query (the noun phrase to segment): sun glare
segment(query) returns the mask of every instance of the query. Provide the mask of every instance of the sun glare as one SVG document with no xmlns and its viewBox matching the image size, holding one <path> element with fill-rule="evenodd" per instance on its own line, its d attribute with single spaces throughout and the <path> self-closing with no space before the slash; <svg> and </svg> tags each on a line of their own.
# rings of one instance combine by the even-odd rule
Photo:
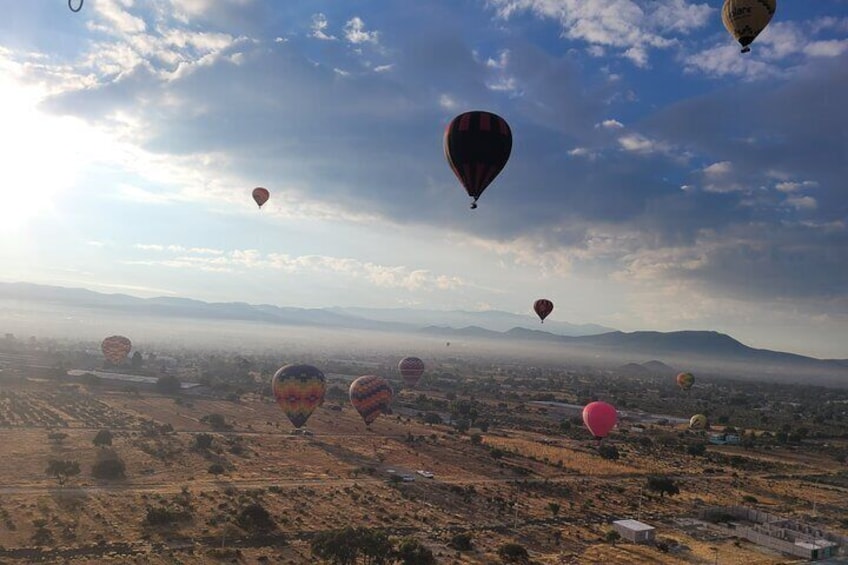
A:
<svg viewBox="0 0 848 565">
<path fill-rule="evenodd" d="M 79 133 L 83 126 L 78 120 L 47 115 L 36 107 L 45 94 L 38 88 L 18 85 L 13 79 L 0 77 L 0 122 L 3 126 L 0 130 L 0 154 L 4 163 L 0 170 L 0 232 L 7 233 L 17 232 L 28 223 L 39 217 L 45 217 L 51 214 L 56 195 L 72 186 L 79 175 L 82 165 L 78 158 L 80 154 Z"/>
</svg>

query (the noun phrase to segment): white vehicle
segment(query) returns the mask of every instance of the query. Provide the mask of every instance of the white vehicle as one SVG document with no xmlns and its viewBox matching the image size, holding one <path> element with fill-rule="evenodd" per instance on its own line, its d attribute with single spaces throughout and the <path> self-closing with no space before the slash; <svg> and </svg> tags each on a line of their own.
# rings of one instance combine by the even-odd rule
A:
<svg viewBox="0 0 848 565">
<path fill-rule="evenodd" d="M 412 475 L 404 475 L 403 474 L 402 479 L 404 482 L 413 482 L 415 481 L 415 477 Z"/>
<path fill-rule="evenodd" d="M 426 478 L 430 479 L 434 478 L 434 473 L 424 470 L 418 470 L 417 473 L 422 476 Z"/>
</svg>

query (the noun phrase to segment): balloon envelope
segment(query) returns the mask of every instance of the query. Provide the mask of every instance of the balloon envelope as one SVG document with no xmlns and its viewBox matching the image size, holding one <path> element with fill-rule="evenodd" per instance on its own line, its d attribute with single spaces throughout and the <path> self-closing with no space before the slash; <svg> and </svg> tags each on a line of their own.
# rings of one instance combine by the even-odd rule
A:
<svg viewBox="0 0 848 565">
<path fill-rule="evenodd" d="M 423 362 L 420 358 L 410 356 L 402 359 L 398 364 L 398 368 L 405 384 L 409 386 L 415 386 L 419 381 L 425 370 L 425 366 Z"/>
<path fill-rule="evenodd" d="M 601 401 L 595 401 L 585 406 L 582 414 L 584 423 L 591 433 L 598 439 L 606 437 L 616 424 L 617 420 L 617 410 L 611 405 Z"/>
<path fill-rule="evenodd" d="M 534 302 L 533 309 L 542 321 L 543 322 L 548 315 L 553 311 L 554 305 L 550 300 L 546 299 L 539 299 Z"/>
<path fill-rule="evenodd" d="M 113 364 L 119 364 L 125 360 L 132 348 L 132 343 L 127 337 L 119 335 L 113 335 L 104 339 L 101 344 L 101 349 L 107 361 Z"/>
<path fill-rule="evenodd" d="M 742 53 L 750 51 L 749 46 L 771 21 L 776 9 L 776 0 L 725 0 L 722 10 L 722 21 L 727 31 L 743 46 Z"/>
<path fill-rule="evenodd" d="M 708 421 L 706 416 L 702 414 L 696 414 L 691 417 L 689 423 L 689 428 L 698 430 L 705 429 L 707 426 Z"/>
<path fill-rule="evenodd" d="M 484 111 L 470 111 L 456 116 L 447 127 L 444 136 L 444 152 L 449 165 L 467 192 L 475 200 L 471 207 L 476 209 L 476 202 L 483 192 L 502 170 L 508 161 L 512 146 L 512 135 L 508 123 L 498 115 Z"/>
<path fill-rule="evenodd" d="M 692 388 L 695 380 L 694 376 L 690 373 L 681 373 L 676 376 L 676 381 L 679 387 L 684 390 L 688 390 Z"/>
<path fill-rule="evenodd" d="M 253 190 L 252 195 L 254 200 L 260 208 L 269 200 L 270 194 L 268 190 L 262 187 L 258 187 Z"/>
<path fill-rule="evenodd" d="M 326 384 L 324 374 L 314 366 L 303 364 L 290 364 L 282 367 L 276 372 L 272 380 L 272 391 L 277 402 L 296 429 L 304 426 L 315 409 L 322 404 L 326 389 Z"/>
<path fill-rule="evenodd" d="M 366 424 L 370 424 L 382 413 L 390 413 L 390 408 L 393 392 L 388 382 L 381 377 L 373 375 L 365 375 L 354 380 L 350 387 L 349 392 L 351 403 L 361 416 Z"/>
</svg>

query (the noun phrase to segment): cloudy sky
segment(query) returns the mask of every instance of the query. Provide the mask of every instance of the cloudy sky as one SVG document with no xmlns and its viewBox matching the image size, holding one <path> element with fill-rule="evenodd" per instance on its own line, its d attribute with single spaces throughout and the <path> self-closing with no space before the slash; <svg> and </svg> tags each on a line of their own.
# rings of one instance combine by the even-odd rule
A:
<svg viewBox="0 0 848 565">
<path fill-rule="evenodd" d="M 770 26 L 744 56 L 721 25 L 718 0 L 430 0 L 426 2 L 289 0 L 86 0 L 79 14 L 57 0 L 9 3 L 0 22 L 0 279 L 91 288 L 96 291 L 309 307 L 359 306 L 511 311 L 527 314 L 534 299 L 547 296 L 557 304 L 551 319 L 635 330 L 711 329 L 726 332 L 748 344 L 826 357 L 848 357 L 848 0 L 782 0 Z M 452 116 L 470 109 L 488 109 L 507 119 L 514 134 L 513 156 L 474 210 L 444 159 L 441 136 Z M 259 211 L 249 196 L 255 185 L 269 188 L 272 200 Z"/>
</svg>

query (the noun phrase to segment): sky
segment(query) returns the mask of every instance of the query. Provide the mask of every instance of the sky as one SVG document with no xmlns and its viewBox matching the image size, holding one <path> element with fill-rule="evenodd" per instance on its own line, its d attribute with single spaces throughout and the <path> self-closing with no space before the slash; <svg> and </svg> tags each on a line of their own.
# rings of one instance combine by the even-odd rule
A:
<svg viewBox="0 0 848 565">
<path fill-rule="evenodd" d="M 354 306 L 530 312 L 534 299 L 547 296 L 556 306 L 549 319 L 634 330 L 717 330 L 750 345 L 830 358 L 848 358 L 848 59 L 848 0 L 781 0 L 773 20 L 744 56 L 721 24 L 719 0 L 431 0 L 413 3 L 384 0 L 87 0 L 78 14 L 57 0 L 8 3 L 0 23 L 0 279 L 87 288 L 103 292 L 303 307 Z M 453 116 L 474 109 L 496 112 L 510 124 L 514 144 L 508 165 L 481 197 L 477 211 L 445 161 L 442 133 Z M 255 186 L 268 187 L 272 198 L 260 211 L 250 197 Z"/>
</svg>

